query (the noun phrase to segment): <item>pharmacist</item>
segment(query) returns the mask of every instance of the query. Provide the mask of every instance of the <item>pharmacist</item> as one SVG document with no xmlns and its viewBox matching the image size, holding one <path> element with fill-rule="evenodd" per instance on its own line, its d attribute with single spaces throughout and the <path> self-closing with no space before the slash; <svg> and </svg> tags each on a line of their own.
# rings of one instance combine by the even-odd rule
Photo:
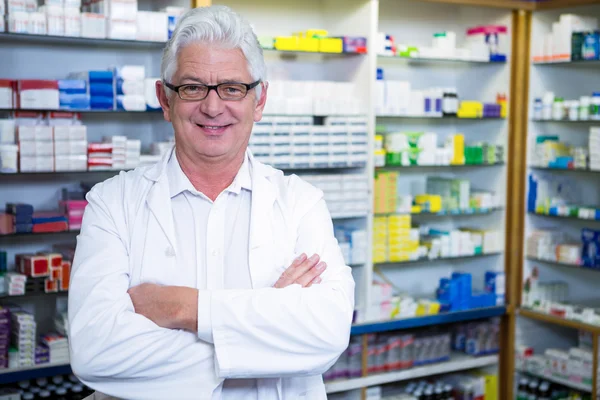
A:
<svg viewBox="0 0 600 400">
<path fill-rule="evenodd" d="M 69 338 L 73 373 L 99 393 L 123 399 L 211 399 L 240 400 L 327 399 L 321 376 L 336 360 L 348 344 L 354 304 L 354 282 L 333 234 L 332 222 L 321 191 L 295 176 L 288 177 L 253 158 L 247 147 L 253 124 L 261 119 L 267 96 L 266 68 L 261 48 L 249 24 L 228 8 L 217 6 L 193 9 L 181 18 L 162 56 L 161 79 L 155 86 L 166 120 L 173 124 L 176 146 L 157 165 L 135 169 L 96 185 L 87 196 L 88 201 L 74 259 L 69 298 Z"/>
</svg>

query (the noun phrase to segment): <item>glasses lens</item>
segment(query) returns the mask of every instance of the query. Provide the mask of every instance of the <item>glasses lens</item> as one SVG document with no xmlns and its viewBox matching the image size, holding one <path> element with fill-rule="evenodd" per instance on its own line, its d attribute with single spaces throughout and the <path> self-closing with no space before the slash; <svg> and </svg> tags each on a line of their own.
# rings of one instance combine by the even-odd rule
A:
<svg viewBox="0 0 600 400">
<path fill-rule="evenodd" d="M 241 84 L 231 83 L 224 84 L 220 84 L 217 89 L 220 97 L 225 100 L 238 100 L 244 98 L 246 95 L 247 90 L 245 86 Z"/>
<path fill-rule="evenodd" d="M 208 89 L 206 86 L 198 85 L 184 85 L 179 90 L 179 94 L 183 100 L 198 100 L 202 99 L 206 96 Z"/>
</svg>

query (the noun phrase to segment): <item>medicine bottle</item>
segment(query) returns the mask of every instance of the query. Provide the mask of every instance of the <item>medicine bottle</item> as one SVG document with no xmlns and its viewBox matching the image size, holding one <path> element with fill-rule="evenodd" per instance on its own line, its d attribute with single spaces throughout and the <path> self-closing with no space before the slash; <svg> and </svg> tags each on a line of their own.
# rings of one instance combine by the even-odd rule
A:
<svg viewBox="0 0 600 400">
<path fill-rule="evenodd" d="M 29 392 L 27 392 L 23 394 L 21 398 L 23 400 L 34 400 L 35 397 L 33 393 Z"/>
<path fill-rule="evenodd" d="M 591 97 L 587 96 L 582 96 L 580 99 L 579 115 L 579 119 L 582 120 L 589 120 L 590 116 Z"/>
<path fill-rule="evenodd" d="M 545 120 L 551 120 L 552 118 L 552 108 L 554 101 L 554 93 L 552 92 L 547 92 L 543 97 L 543 112 L 542 119 Z"/>
<path fill-rule="evenodd" d="M 67 395 L 67 391 L 66 389 L 61 387 L 62 388 L 58 388 L 55 393 L 55 400 L 66 400 L 68 399 Z"/>
<path fill-rule="evenodd" d="M 43 390 L 38 394 L 38 398 L 41 399 L 49 399 L 51 395 L 49 391 L 47 390 Z"/>
<path fill-rule="evenodd" d="M 542 99 L 537 97 L 534 101 L 534 111 L 533 116 L 534 120 L 540 120 L 542 119 L 543 111 L 543 106 Z"/>
<path fill-rule="evenodd" d="M 552 119 L 555 120 L 563 120 L 565 116 L 564 99 L 560 97 L 556 97 L 554 101 L 553 106 L 553 112 Z"/>
<path fill-rule="evenodd" d="M 600 92 L 594 92 L 592 98 L 591 106 L 590 111 L 590 119 L 593 120 L 600 120 Z"/>
<path fill-rule="evenodd" d="M 580 120 L 579 119 L 579 105 L 580 107 L 579 101 L 574 100 L 569 102 L 568 103 L 568 114 L 569 120 L 574 121 Z"/>
</svg>

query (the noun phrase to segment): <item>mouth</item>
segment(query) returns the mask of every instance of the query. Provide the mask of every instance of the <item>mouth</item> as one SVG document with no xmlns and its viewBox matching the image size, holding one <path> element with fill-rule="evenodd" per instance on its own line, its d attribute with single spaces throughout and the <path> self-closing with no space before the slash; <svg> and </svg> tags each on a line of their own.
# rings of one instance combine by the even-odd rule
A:
<svg viewBox="0 0 600 400">
<path fill-rule="evenodd" d="M 232 125 L 230 124 L 221 125 L 211 124 L 205 124 L 207 125 L 200 124 L 196 124 L 205 134 L 210 135 L 219 135 L 225 132 L 228 127 Z"/>
</svg>

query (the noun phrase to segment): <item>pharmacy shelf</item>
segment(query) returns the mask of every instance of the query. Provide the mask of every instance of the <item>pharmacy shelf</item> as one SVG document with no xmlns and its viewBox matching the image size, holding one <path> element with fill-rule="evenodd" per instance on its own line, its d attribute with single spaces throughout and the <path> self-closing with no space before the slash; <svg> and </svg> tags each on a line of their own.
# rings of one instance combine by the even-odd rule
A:
<svg viewBox="0 0 600 400">
<path fill-rule="evenodd" d="M 37 366 L 10 369 L 0 370 L 0 384 L 6 384 L 13 383 L 25 380 L 28 380 L 45 377 L 49 377 L 57 375 L 64 375 L 71 374 L 72 370 L 70 364 L 42 364 Z"/>
<path fill-rule="evenodd" d="M 584 265 L 566 263 L 560 262 L 554 260 L 550 260 L 533 257 L 526 257 L 527 261 L 544 263 L 547 264 L 562 267 L 572 268 L 583 269 L 593 271 L 600 271 L 600 269 L 591 268 L 583 266 Z"/>
<path fill-rule="evenodd" d="M 35 298 L 44 297 L 44 298 L 55 297 L 60 297 L 68 295 L 68 291 L 63 291 L 59 292 L 50 293 L 40 292 L 30 292 L 23 295 L 0 295 L 0 301 L 9 300 L 15 300 Z"/>
<path fill-rule="evenodd" d="M 544 167 L 530 166 L 529 168 L 533 170 L 551 171 L 554 172 L 570 172 L 587 173 L 596 174 L 600 173 L 600 170 L 596 170 L 577 168 L 564 168 L 548 167 Z"/>
<path fill-rule="evenodd" d="M 0 235 L 0 243 L 4 240 L 19 239 L 38 238 L 42 238 L 58 236 L 70 236 L 79 234 L 79 230 L 65 230 L 67 231 L 53 232 L 31 233 L 16 233 L 6 234 Z"/>
<path fill-rule="evenodd" d="M 154 110 L 132 111 L 125 110 L 107 109 L 83 109 L 79 110 L 67 109 L 17 109 L 9 108 L 11 109 L 2 108 L 0 112 L 60 112 L 71 113 L 94 114 L 108 114 L 106 113 L 115 114 L 141 114 L 162 115 L 162 109 Z"/>
<path fill-rule="evenodd" d="M 130 40 L 90 38 L 62 36 L 26 34 L 22 33 L 0 33 L 0 42 L 11 42 L 41 44 L 56 44 L 78 46 L 86 47 L 125 48 L 127 49 L 136 48 L 156 50 L 162 50 L 165 46 L 167 42 L 157 41 Z M 263 51 L 268 53 L 291 54 L 314 54 L 319 55 L 351 57 L 365 55 L 365 53 L 339 53 L 323 52 L 295 51 L 279 50 L 271 48 L 263 48 Z"/>
<path fill-rule="evenodd" d="M 581 391 L 587 393 L 592 393 L 592 386 L 588 385 L 582 383 L 574 382 L 570 380 L 554 376 L 549 374 L 533 373 L 529 371 L 520 369 L 522 370 L 516 370 L 523 374 L 549 381 L 569 388 Z"/>
<path fill-rule="evenodd" d="M 532 119 L 532 122 L 539 123 L 550 123 L 571 124 L 600 124 L 600 120 L 567 120 L 565 119 L 561 120 L 549 119 L 551 120 L 536 119 Z"/>
<path fill-rule="evenodd" d="M 446 313 L 422 317 L 401 319 L 382 322 L 366 323 L 353 325 L 351 331 L 351 335 L 358 335 L 410 329 L 422 327 L 433 326 L 483 319 L 502 316 L 506 313 L 506 307 L 502 306 L 493 307 Z"/>
<path fill-rule="evenodd" d="M 490 366 L 497 365 L 499 361 L 498 355 L 493 355 L 478 357 L 473 357 L 459 354 L 453 356 L 450 361 L 418 367 L 400 371 L 373 375 L 364 377 L 326 383 L 326 390 L 328 394 L 358 389 L 372 386 L 421 378 L 436 375 L 468 370 Z"/>
<path fill-rule="evenodd" d="M 582 218 L 575 216 L 553 215 L 545 214 L 534 212 L 528 212 L 528 214 L 533 215 L 544 218 L 555 218 L 569 220 L 576 220 L 594 223 L 600 223 L 600 220 L 584 218 Z"/>
<path fill-rule="evenodd" d="M 131 40 L 105 39 L 77 37 L 46 35 L 41 35 L 18 33 L 0 33 L 0 41 L 4 42 L 42 44 L 57 44 L 77 46 L 81 46 L 86 48 L 93 47 L 108 47 L 137 48 L 154 49 L 158 50 L 164 48 L 166 42 Z"/>
<path fill-rule="evenodd" d="M 479 168 L 494 167 L 503 166 L 507 164 L 503 162 L 498 163 L 490 164 L 471 164 L 449 165 L 421 165 L 399 166 L 392 166 L 376 167 L 376 170 L 383 171 L 403 170 L 410 169 L 438 169 L 475 168 Z"/>
<path fill-rule="evenodd" d="M 600 64 L 600 60 L 558 60 L 556 61 L 536 61 L 532 62 L 532 65 L 537 66 L 587 66 L 596 68 Z"/>
<path fill-rule="evenodd" d="M 375 263 L 374 266 L 385 268 L 385 267 L 404 266 L 417 264 L 428 263 L 432 264 L 433 263 L 448 262 L 467 261 L 473 259 L 477 259 L 489 257 L 496 256 L 503 254 L 504 253 L 499 252 L 497 253 L 492 253 L 471 255 L 467 256 L 451 257 L 447 257 L 432 259 L 425 258 L 417 260 L 395 262 Z"/>
<path fill-rule="evenodd" d="M 390 56 L 378 55 L 378 60 L 385 61 L 389 60 L 406 62 L 411 63 L 411 62 L 420 63 L 447 63 L 462 64 L 487 65 L 507 65 L 506 61 L 473 60 L 471 59 L 449 58 L 423 57 L 410 57 Z"/>
<path fill-rule="evenodd" d="M 437 120 L 442 120 L 446 121 L 450 120 L 457 121 L 479 121 L 486 120 L 495 121 L 504 120 L 507 118 L 497 117 L 475 118 L 461 118 L 454 116 L 441 116 L 441 117 L 418 115 L 376 115 L 376 118 L 405 119 L 414 119 Z"/>
<path fill-rule="evenodd" d="M 387 213 L 375 214 L 376 217 L 399 215 L 410 215 L 413 217 L 419 217 L 419 216 L 435 218 L 458 217 L 465 217 L 483 215 L 487 215 L 491 214 L 495 212 L 504 210 L 504 207 L 495 207 L 493 208 L 470 209 L 465 211 L 461 210 L 446 211 L 438 212 L 426 212 L 404 213 L 400 212 L 394 213 Z"/>
<path fill-rule="evenodd" d="M 108 177 L 116 175 L 122 171 L 114 170 L 101 170 L 96 171 L 74 171 L 52 172 L 28 172 L 6 173 L 0 173 L 0 179 L 5 180 L 10 179 L 19 180 L 23 178 L 35 177 L 40 179 L 57 178 L 72 178 L 76 177 L 82 179 L 89 177 L 94 178 L 101 177 Z M 364 164 L 357 163 L 356 165 L 338 166 L 318 166 L 296 167 L 292 168 L 279 166 L 274 166 L 275 168 L 280 169 L 286 173 L 311 173 L 315 172 L 334 173 L 344 171 L 350 171 L 365 168 Z"/>
<path fill-rule="evenodd" d="M 600 326 L 593 325 L 574 320 L 567 319 L 550 315 L 524 308 L 520 308 L 518 312 L 519 315 L 527 318 L 555 325 L 566 327 L 568 328 L 586 331 L 591 333 L 600 334 Z"/>
</svg>

